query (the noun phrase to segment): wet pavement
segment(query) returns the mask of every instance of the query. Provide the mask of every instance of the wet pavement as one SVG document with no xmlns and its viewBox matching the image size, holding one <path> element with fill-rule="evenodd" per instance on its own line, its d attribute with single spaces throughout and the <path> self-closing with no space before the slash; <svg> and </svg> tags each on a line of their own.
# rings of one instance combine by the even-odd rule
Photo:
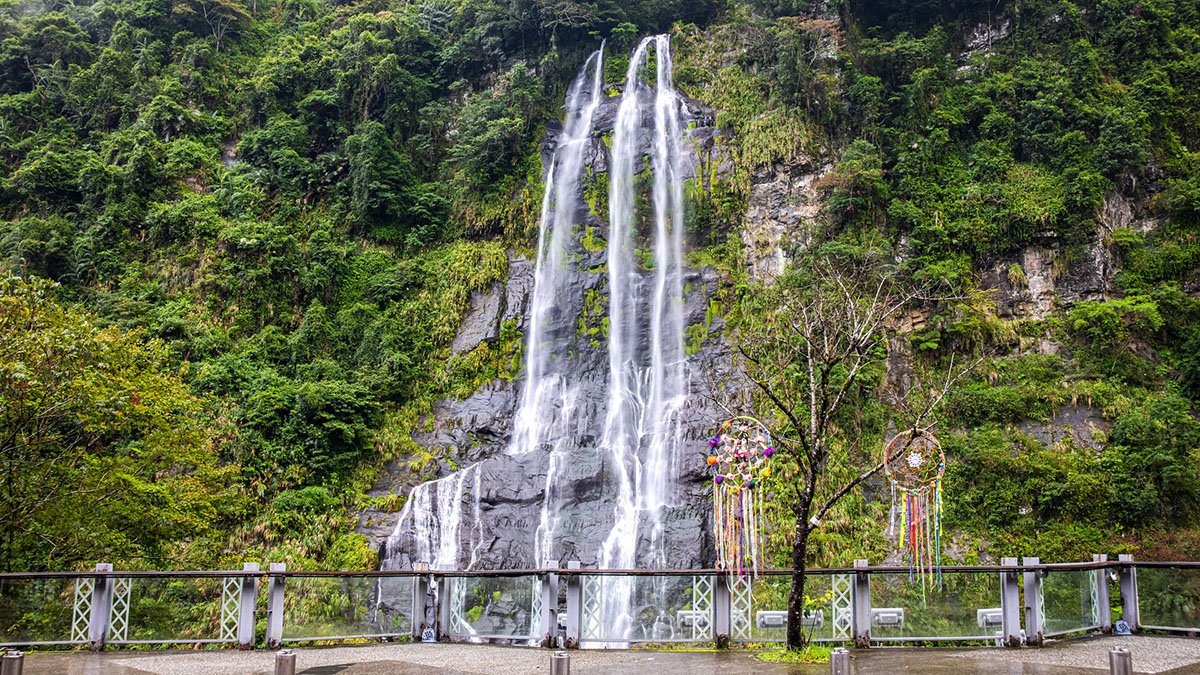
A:
<svg viewBox="0 0 1200 675">
<path fill-rule="evenodd" d="M 1200 639 L 1138 636 L 1083 639 L 1036 649 L 920 649 L 878 648 L 852 651 L 854 675 L 890 675 L 894 673 L 918 673 L 924 675 L 1094 675 L 1108 673 L 1108 649 L 1124 645 L 1132 650 L 1135 672 L 1174 675 L 1200 675 Z M 303 675 L 397 675 L 423 674 L 452 675 L 543 675 L 549 672 L 551 652 L 537 649 L 483 645 L 442 644 L 430 645 L 406 643 L 344 647 L 297 647 L 297 673 Z M 274 654 L 264 651 L 196 651 L 124 651 L 95 654 L 71 652 L 30 653 L 26 660 L 24 675 L 272 675 Z M 742 675 L 752 673 L 803 675 L 825 675 L 829 666 L 765 663 L 748 651 L 711 652 L 689 651 L 582 651 L 571 651 L 572 675 L 613 675 L 631 673 L 650 675 Z"/>
</svg>

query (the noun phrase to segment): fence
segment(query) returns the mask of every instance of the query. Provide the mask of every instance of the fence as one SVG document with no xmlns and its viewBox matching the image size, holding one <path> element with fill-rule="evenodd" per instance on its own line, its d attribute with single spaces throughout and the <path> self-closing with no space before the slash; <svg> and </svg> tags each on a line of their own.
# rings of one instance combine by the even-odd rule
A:
<svg viewBox="0 0 1200 675">
<path fill-rule="evenodd" d="M 275 562 L 265 571 L 253 562 L 235 571 L 123 572 L 103 563 L 87 573 L 0 573 L 0 646 L 87 645 L 96 651 L 108 645 L 213 643 L 247 649 L 298 642 L 429 638 L 468 642 L 497 642 L 533 646 L 599 647 L 668 642 L 765 643 L 785 640 L 791 571 L 768 571 L 753 579 L 740 579 L 716 570 L 587 570 L 572 562 L 564 569 L 481 571 L 417 570 L 378 572 L 294 572 Z M 1088 563 L 1041 564 L 1037 558 L 1004 558 L 999 566 L 945 566 L 940 585 L 922 585 L 906 567 L 870 566 L 861 559 L 854 567 L 807 570 L 806 595 L 812 599 L 802 617 L 802 629 L 812 640 L 861 646 L 944 642 L 1041 645 L 1044 641 L 1113 630 L 1113 608 L 1131 629 L 1200 635 L 1200 562 L 1141 562 L 1124 555 L 1114 562 L 1097 555 Z M 604 599 L 616 594 L 630 609 L 615 620 Z"/>
</svg>

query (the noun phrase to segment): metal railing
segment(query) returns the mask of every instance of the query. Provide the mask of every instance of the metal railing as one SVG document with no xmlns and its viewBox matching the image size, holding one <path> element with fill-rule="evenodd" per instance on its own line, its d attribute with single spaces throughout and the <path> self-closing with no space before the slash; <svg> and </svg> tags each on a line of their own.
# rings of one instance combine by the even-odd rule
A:
<svg viewBox="0 0 1200 675">
<path fill-rule="evenodd" d="M 547 647 L 581 647 L 673 642 L 759 643 L 784 641 L 791 570 L 768 570 L 753 578 L 739 578 L 714 569 L 594 570 L 579 567 L 483 571 L 425 569 L 369 572 L 298 572 L 274 562 L 266 570 L 250 562 L 241 571 L 121 572 L 104 563 L 91 572 L 0 573 L 0 646 L 87 645 L 96 651 L 108 645 L 213 643 L 247 649 L 299 642 L 430 638 L 466 642 L 494 642 Z M 861 646 L 948 642 L 1040 645 L 1047 640 L 1113 630 L 1113 588 L 1122 619 L 1130 629 L 1200 635 L 1200 562 L 1136 562 L 1129 556 L 1094 556 L 1091 562 L 1043 564 L 1036 558 L 1003 558 L 1000 565 L 943 566 L 940 584 L 923 584 L 904 566 L 871 566 L 861 559 L 851 568 L 807 569 L 803 631 L 814 641 Z M 614 619 L 604 600 L 615 594 L 634 610 Z"/>
</svg>

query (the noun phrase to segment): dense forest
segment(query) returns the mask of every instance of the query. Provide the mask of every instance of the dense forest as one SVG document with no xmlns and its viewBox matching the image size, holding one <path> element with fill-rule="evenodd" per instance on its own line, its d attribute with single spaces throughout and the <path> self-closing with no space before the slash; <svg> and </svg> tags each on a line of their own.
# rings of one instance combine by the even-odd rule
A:
<svg viewBox="0 0 1200 675">
<path fill-rule="evenodd" d="M 812 172 L 820 212 L 782 248 L 884 249 L 912 278 L 944 280 L 969 290 L 964 301 L 922 315 L 890 346 L 913 374 L 962 354 L 986 357 L 940 412 L 948 459 L 947 520 L 954 556 L 1040 555 L 1043 561 L 1125 550 L 1158 558 L 1200 556 L 1200 4 L 1190 0 L 750 0 L 425 0 L 421 1 L 227 0 L 0 1 L 0 545 L 5 569 L 70 569 L 110 560 L 120 567 L 225 567 L 268 557 L 294 567 L 364 569 L 377 564 L 376 553 L 354 529 L 362 509 L 398 510 L 403 496 L 366 496 L 385 461 L 407 461 L 415 478 L 432 478 L 447 461 L 414 444 L 410 435 L 438 398 L 466 396 L 490 379 L 520 377 L 521 335 L 512 330 L 461 355 L 449 349 L 472 292 L 506 278 L 510 257 L 534 247 L 542 188 L 541 142 L 580 63 L 606 38 L 608 83 L 620 81 L 630 47 L 644 34 L 672 33 L 679 88 L 714 111 L 729 169 L 689 192 L 691 262 L 720 270 L 726 288 L 712 302 L 732 331 L 756 321 L 744 302 L 764 280 L 747 270 L 756 186 L 778 172 Z M 877 506 L 860 495 L 840 511 L 813 551 L 817 562 L 886 555 Z M 873 449 L 886 433 L 886 403 L 869 390 L 847 424 Z M 1063 415 L 1087 418 L 1087 437 L 1052 432 Z"/>
</svg>

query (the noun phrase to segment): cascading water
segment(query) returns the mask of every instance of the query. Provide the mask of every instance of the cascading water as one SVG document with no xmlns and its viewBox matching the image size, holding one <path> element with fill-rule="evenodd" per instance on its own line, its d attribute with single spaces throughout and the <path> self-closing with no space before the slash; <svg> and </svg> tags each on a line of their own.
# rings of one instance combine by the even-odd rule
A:
<svg viewBox="0 0 1200 675">
<path fill-rule="evenodd" d="M 531 295 L 529 326 L 526 337 L 525 384 L 514 422 L 514 431 L 507 453 L 516 455 L 548 449 L 549 453 L 544 497 L 535 538 L 535 564 L 542 564 L 550 553 L 557 518 L 555 504 L 555 480 L 569 432 L 579 388 L 553 366 L 559 357 L 545 327 L 551 313 L 562 310 L 555 304 L 567 282 L 565 251 L 579 212 L 585 147 L 592 136 L 593 121 L 602 93 L 602 46 L 589 58 L 567 93 L 567 120 L 563 137 L 546 174 L 547 187 L 542 203 L 534 290 Z M 478 464 L 454 474 L 413 488 L 385 548 L 384 568 L 402 565 L 395 552 L 405 547 L 416 562 L 428 562 L 436 568 L 458 567 L 463 495 L 467 474 L 474 470 L 471 546 L 466 569 L 475 567 L 483 541 L 480 501 L 481 488 Z M 434 506 L 429 491 L 436 490 L 438 498 Z M 407 536 L 411 536 L 411 545 L 404 547 Z"/>
<path fill-rule="evenodd" d="M 569 89 L 566 103 L 567 117 L 563 135 L 548 170 L 541 212 L 535 284 L 530 305 L 530 327 L 526 341 L 526 381 L 514 425 L 514 435 L 508 452 L 522 454 L 541 449 L 549 449 L 544 495 L 534 545 L 536 564 L 540 565 L 550 558 L 558 519 L 556 480 L 570 437 L 570 427 L 576 406 L 578 387 L 563 370 L 563 354 L 556 354 L 546 332 L 548 314 L 557 310 L 566 284 L 567 244 L 579 219 L 585 151 L 593 135 L 593 121 L 602 97 L 603 45 L 589 57 Z"/>
<path fill-rule="evenodd" d="M 384 548 L 388 552 L 397 550 L 405 543 L 404 538 L 411 538 L 412 562 L 428 562 L 433 569 L 452 569 L 458 567 L 462 525 L 462 510 L 468 481 L 473 475 L 472 496 L 474 513 L 478 516 L 480 495 L 480 468 L 477 464 L 440 479 L 420 484 L 413 489 L 401 512 L 397 525 Z M 401 561 L 390 555 L 384 559 L 384 569 L 398 569 Z M 473 531 L 469 535 L 473 551 L 483 538 Z"/>
<path fill-rule="evenodd" d="M 525 341 L 524 385 L 518 400 L 504 462 L 545 467 L 543 491 L 531 500 L 538 511 L 532 536 L 532 560 L 505 560 L 508 567 L 559 562 L 578 545 L 600 568 L 668 567 L 683 561 L 667 560 L 664 543 L 664 512 L 678 505 L 680 445 L 686 435 L 681 419 L 689 388 L 684 345 L 683 276 L 683 103 L 673 88 L 669 36 L 644 38 L 632 54 L 614 119 L 611 108 L 616 101 L 604 94 L 602 48 L 590 56 L 567 92 L 565 123 L 547 167 L 532 293 L 529 297 Z M 398 549 L 436 566 L 475 565 L 486 547 L 479 499 L 485 478 L 477 465 L 414 489 L 388 542 L 386 566 L 399 566 Z M 600 599 L 604 636 L 613 641 L 636 636 L 638 604 L 654 603 L 626 577 L 606 577 Z M 603 160 L 607 173 L 609 218 L 606 257 L 583 269 L 579 259 L 597 249 L 585 250 L 580 235 L 586 224 L 598 222 L 584 204 L 584 186 Z M 583 284 L 600 304 L 608 297 L 606 342 L 581 339 L 574 330 Z M 611 528 L 603 511 L 574 512 L 568 528 L 561 513 L 577 501 L 581 490 L 598 490 L 589 502 L 611 513 Z M 596 128 L 613 124 L 607 160 Z M 475 501 L 466 526 L 462 525 L 467 485 Z M 593 534 L 590 539 L 578 538 L 581 519 Z M 571 472 L 593 461 L 597 469 Z"/>
<path fill-rule="evenodd" d="M 609 352 L 610 386 L 603 445 L 611 454 L 618 487 L 613 528 L 601 548 L 600 567 L 610 569 L 630 569 L 641 563 L 665 568 L 667 562 L 662 555 L 662 510 L 671 501 L 672 469 L 680 435 L 679 414 L 688 391 L 684 362 L 682 299 L 682 248 L 683 202 L 680 163 L 682 139 L 678 100 L 672 87 L 669 36 L 662 35 L 644 39 L 631 57 L 613 136 L 610 172 L 610 229 L 608 255 L 610 311 Z M 651 197 L 653 216 L 652 248 L 654 264 L 652 280 L 635 268 L 637 201 L 635 178 L 647 153 L 653 175 Z M 633 579 L 610 578 L 602 602 L 604 625 L 613 627 L 611 635 L 624 636 L 632 630 Z M 641 78 L 650 45 L 654 44 L 656 81 L 652 90 Z M 653 131 L 648 148 L 643 141 L 643 102 L 653 105 Z M 645 555 L 637 559 L 643 529 L 648 529 Z M 648 329 L 650 340 L 645 344 L 640 338 Z"/>
</svg>

